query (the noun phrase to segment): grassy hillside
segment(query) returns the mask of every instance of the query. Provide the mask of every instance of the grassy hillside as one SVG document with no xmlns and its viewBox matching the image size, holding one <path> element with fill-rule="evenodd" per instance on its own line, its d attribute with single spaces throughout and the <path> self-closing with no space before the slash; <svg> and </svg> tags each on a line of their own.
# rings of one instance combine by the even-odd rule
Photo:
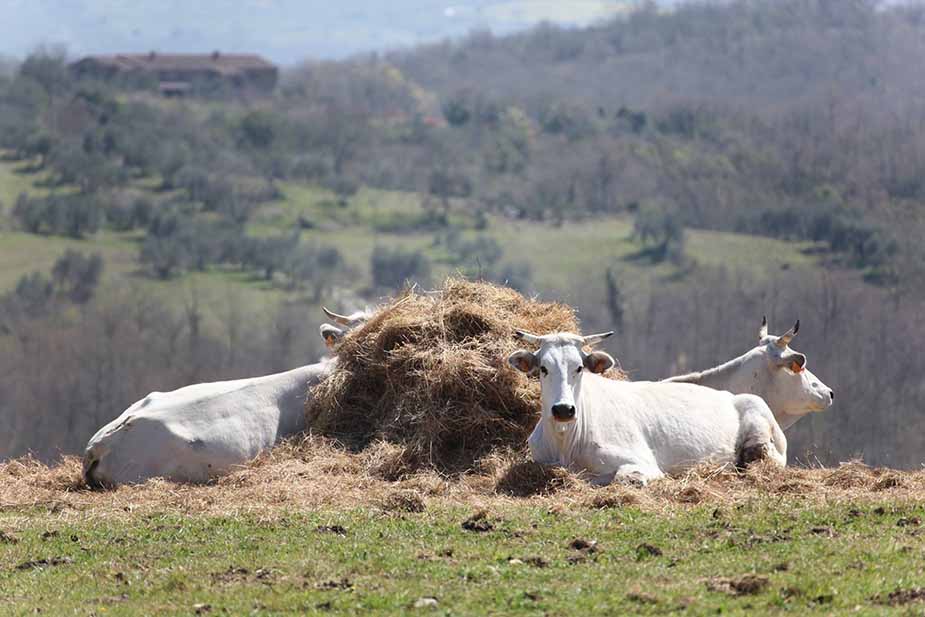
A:
<svg viewBox="0 0 925 617">
<path fill-rule="evenodd" d="M 477 274 L 478 263 L 449 263 L 445 251 L 434 244 L 436 232 L 418 230 L 427 213 L 418 194 L 363 188 L 341 206 L 333 192 L 311 185 L 283 181 L 281 199 L 262 205 L 247 228 L 252 235 L 280 235 L 294 230 L 302 219 L 313 226 L 302 231 L 302 241 L 336 246 L 359 275 L 351 277 L 347 285 L 356 288 L 369 285 L 369 258 L 376 245 L 423 251 L 435 264 L 436 278 L 462 269 Z M 466 228 L 461 237 L 469 239 L 482 235 L 495 239 L 504 249 L 503 263 L 528 263 L 538 289 L 572 293 L 576 281 L 601 281 L 607 267 L 618 265 L 629 288 L 646 288 L 653 282 L 669 280 L 679 274 L 671 264 L 653 266 L 641 255 L 642 247 L 632 236 L 632 220 L 619 217 L 554 225 L 527 221 L 513 221 L 489 214 L 487 230 L 476 232 L 464 212 L 465 203 L 457 206 L 450 219 Z M 101 231 L 86 241 L 16 232 L 8 215 L 0 221 L 0 289 L 9 289 L 25 273 L 48 270 L 58 256 L 68 249 L 100 253 L 105 261 L 108 284 L 127 279 L 167 293 L 193 285 L 213 290 L 231 288 L 250 296 L 266 292 L 272 300 L 287 295 L 258 277 L 226 268 L 213 268 L 206 273 L 190 273 L 163 283 L 141 274 L 137 258 L 141 232 Z M 809 255 L 812 243 L 790 242 L 735 233 L 691 230 L 687 231 L 687 254 L 697 265 L 733 267 L 759 277 L 788 268 L 817 268 L 818 259 Z M 12 204 L 20 192 L 39 196 L 47 191 L 35 183 L 42 178 L 17 172 L 22 164 L 6 161 L 0 163 L 0 197 L 4 204 Z"/>
<path fill-rule="evenodd" d="M 396 483 L 379 479 L 372 460 L 315 444 L 297 453 L 286 449 L 208 488 L 157 482 L 111 492 L 88 492 L 77 483 L 78 466 L 73 459 L 52 470 L 23 460 L 1 466 L 0 581 L 6 600 L 0 614 L 92 612 L 119 615 L 140 612 L 164 614 L 387 614 L 517 615 L 723 613 L 824 615 L 845 613 L 876 614 L 917 609 L 922 601 L 922 474 L 901 474 L 851 465 L 835 470 L 754 470 L 745 475 L 705 470 L 677 480 L 662 480 L 645 489 L 621 487 L 595 489 L 572 475 L 509 461 L 485 472 L 451 480 L 424 473 Z"/>
</svg>

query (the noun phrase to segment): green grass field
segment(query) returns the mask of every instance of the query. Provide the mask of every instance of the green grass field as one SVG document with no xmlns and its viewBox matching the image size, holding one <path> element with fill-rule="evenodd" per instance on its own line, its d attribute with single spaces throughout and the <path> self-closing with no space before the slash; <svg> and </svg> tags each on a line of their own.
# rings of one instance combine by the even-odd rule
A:
<svg viewBox="0 0 925 617">
<path fill-rule="evenodd" d="M 637 508 L 550 508 L 525 501 L 494 508 L 486 518 L 464 529 L 475 508 L 452 505 L 429 506 L 424 512 L 384 512 L 376 508 L 279 510 L 272 516 L 187 516 L 168 511 L 111 519 L 88 512 L 67 521 L 43 508 L 0 517 L 0 585 L 5 599 L 0 614 L 193 614 L 406 614 L 483 615 L 742 614 L 879 614 L 924 606 L 923 539 L 918 526 L 925 508 L 921 505 L 895 507 L 888 502 L 808 506 L 797 500 L 757 496 L 736 507 L 708 506 L 647 511 Z"/>
<path fill-rule="evenodd" d="M 27 173 L 30 163 L 8 159 L 10 153 L 0 149 L 0 206 L 5 209 L 12 209 L 18 197 L 22 192 L 34 196 L 42 196 L 48 194 L 48 189 L 42 186 L 42 181 L 48 179 L 45 174 Z"/>
</svg>

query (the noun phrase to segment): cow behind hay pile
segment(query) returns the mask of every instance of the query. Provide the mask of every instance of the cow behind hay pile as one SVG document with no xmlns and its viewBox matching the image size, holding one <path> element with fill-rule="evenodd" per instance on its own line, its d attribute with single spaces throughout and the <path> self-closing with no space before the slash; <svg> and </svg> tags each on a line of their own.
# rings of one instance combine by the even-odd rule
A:
<svg viewBox="0 0 925 617">
<path fill-rule="evenodd" d="M 511 288 L 450 278 L 438 292 L 421 294 L 411 290 L 377 311 L 366 324 L 347 335 L 337 352 L 338 366 L 328 378 L 313 388 L 305 408 L 308 430 L 338 438 L 351 447 L 361 448 L 379 439 L 402 445 L 403 464 L 411 469 L 430 465 L 442 471 L 460 471 L 470 468 L 475 460 L 497 448 L 522 448 L 539 417 L 540 391 L 538 383 L 507 367 L 507 356 L 518 347 L 513 331 L 548 332 L 580 332 L 574 310 L 567 305 L 529 300 Z M 617 371 L 610 376 L 623 379 Z"/>
</svg>

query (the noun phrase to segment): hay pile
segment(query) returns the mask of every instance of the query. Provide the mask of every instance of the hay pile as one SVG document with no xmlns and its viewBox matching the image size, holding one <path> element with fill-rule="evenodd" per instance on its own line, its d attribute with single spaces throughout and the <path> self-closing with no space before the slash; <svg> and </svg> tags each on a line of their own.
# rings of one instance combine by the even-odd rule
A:
<svg viewBox="0 0 925 617">
<path fill-rule="evenodd" d="M 411 290 L 376 312 L 366 324 L 349 334 L 337 351 L 338 365 L 332 375 L 313 389 L 306 405 L 307 426 L 314 433 L 334 437 L 356 449 L 381 439 L 401 446 L 402 467 L 410 470 L 429 466 L 448 473 L 470 469 L 476 460 L 497 448 L 522 448 L 539 417 L 540 385 L 507 366 L 507 356 L 522 345 L 514 337 L 515 328 L 541 334 L 557 331 L 580 332 L 573 308 L 566 305 L 529 300 L 510 288 L 450 278 L 438 292 L 422 294 Z"/>
</svg>

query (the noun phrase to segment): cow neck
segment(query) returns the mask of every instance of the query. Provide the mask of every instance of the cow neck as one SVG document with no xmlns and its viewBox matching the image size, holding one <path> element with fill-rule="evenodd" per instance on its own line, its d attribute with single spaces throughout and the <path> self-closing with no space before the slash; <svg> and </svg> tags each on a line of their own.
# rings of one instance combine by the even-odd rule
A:
<svg viewBox="0 0 925 617">
<path fill-rule="evenodd" d="M 280 430 L 283 435 L 287 435 L 303 430 L 305 426 L 304 413 L 304 404 L 306 397 L 310 395 L 310 388 L 315 385 L 335 368 L 336 360 L 324 358 L 319 362 L 294 369 L 282 374 L 286 377 L 277 393 L 281 412 L 280 419 Z"/>
<path fill-rule="evenodd" d="M 755 348 L 741 356 L 711 369 L 670 378 L 664 381 L 678 383 L 690 383 L 720 390 L 724 390 L 739 394 L 744 393 L 754 394 L 763 398 L 770 407 L 773 414 L 781 429 L 785 430 L 802 418 L 804 414 L 792 414 L 778 410 L 774 400 L 769 397 L 769 392 L 772 388 L 766 376 L 763 380 L 764 370 L 752 371 L 746 370 L 746 364 L 760 353 L 760 348 Z"/>
<path fill-rule="evenodd" d="M 558 430 L 556 421 L 550 415 L 544 414 L 541 421 L 545 423 L 543 434 L 544 438 L 550 441 L 555 451 L 559 456 L 559 464 L 565 467 L 569 467 L 576 462 L 577 454 L 581 443 L 583 443 L 586 430 L 586 423 L 583 413 L 584 405 L 581 399 L 584 389 L 582 387 L 575 398 L 576 412 L 575 421 L 564 430 Z M 546 400 L 544 394 L 543 399 L 543 409 L 551 409 L 552 402 Z"/>
<path fill-rule="evenodd" d="M 252 383 L 257 384 L 279 382 L 289 380 L 295 380 L 304 377 L 310 378 L 316 375 L 323 374 L 330 371 L 335 365 L 333 360 L 324 358 L 319 362 L 302 366 L 282 372 L 253 378 Z"/>
<path fill-rule="evenodd" d="M 772 412 L 778 424 L 782 430 L 785 430 L 794 424 L 804 416 L 804 414 L 795 415 L 784 412 L 779 412 L 772 409 Z"/>
<path fill-rule="evenodd" d="M 666 379 L 665 381 L 680 383 L 690 383 L 718 389 L 742 392 L 754 392 L 759 386 L 757 374 L 748 375 L 742 370 L 747 362 L 755 352 L 757 347 L 736 358 L 712 368 L 703 371 L 690 373 Z"/>
</svg>

